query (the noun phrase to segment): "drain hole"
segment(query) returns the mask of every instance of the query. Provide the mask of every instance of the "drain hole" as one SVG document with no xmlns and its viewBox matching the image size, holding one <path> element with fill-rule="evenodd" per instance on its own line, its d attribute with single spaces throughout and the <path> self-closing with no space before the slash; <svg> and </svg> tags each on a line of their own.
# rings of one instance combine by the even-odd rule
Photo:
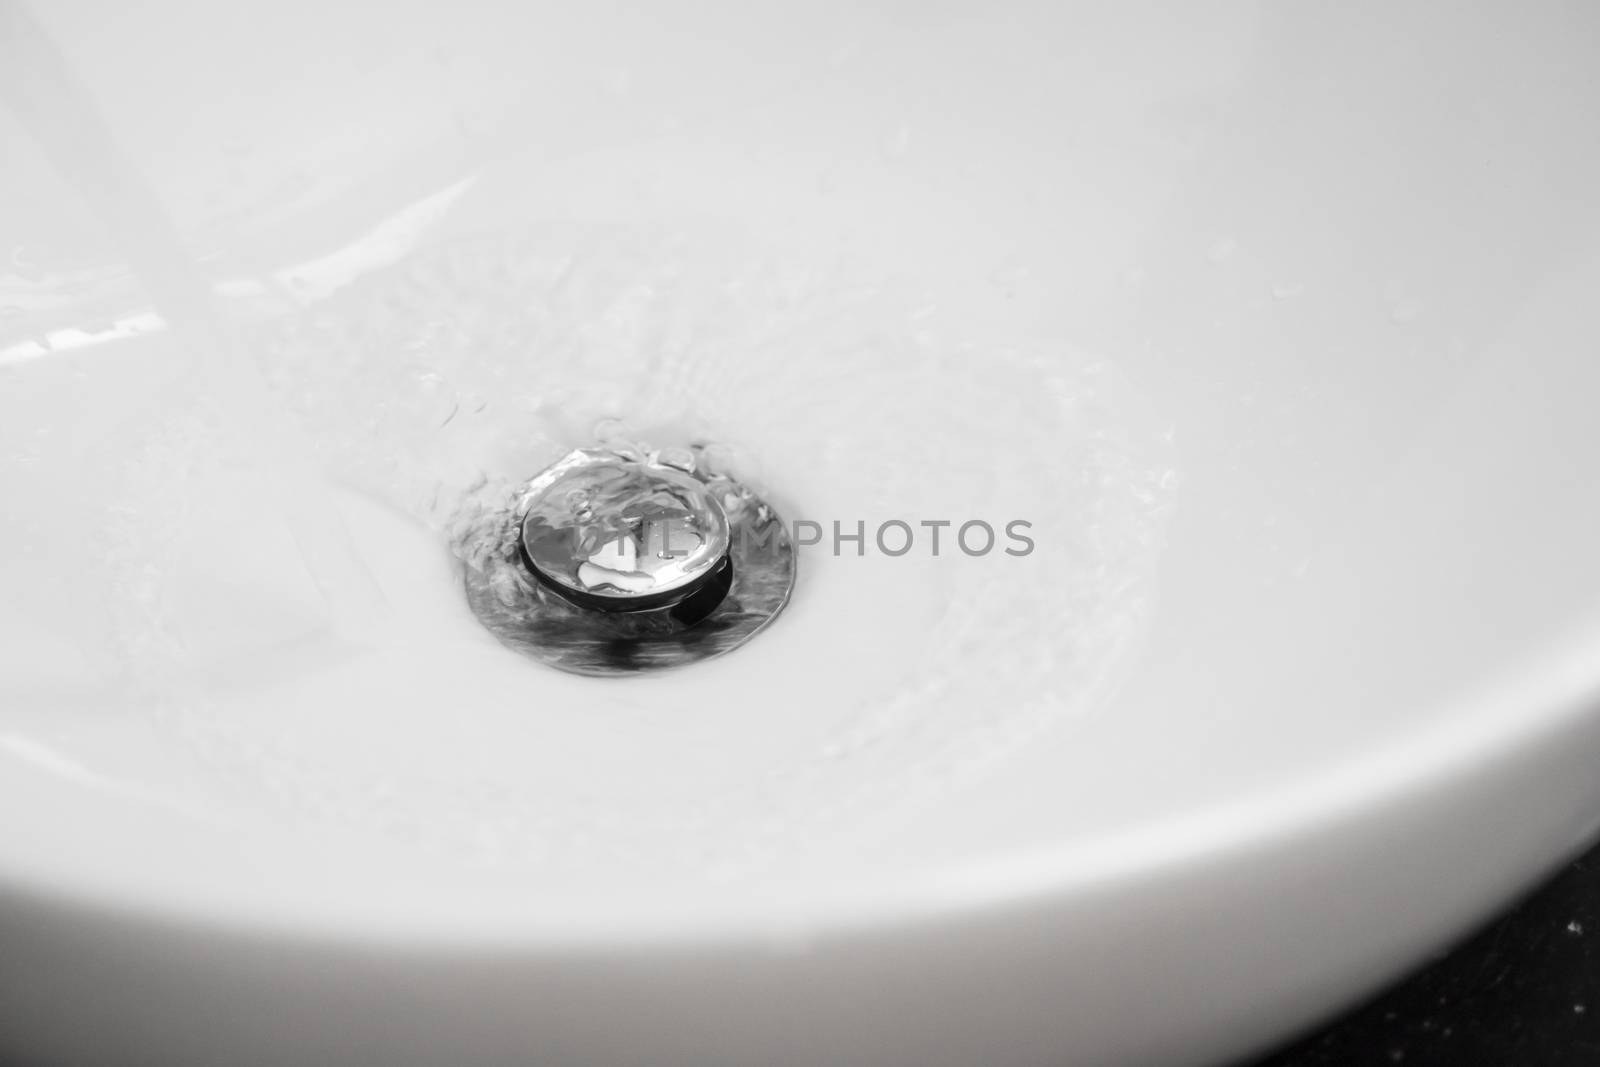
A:
<svg viewBox="0 0 1600 1067">
<path fill-rule="evenodd" d="M 633 448 L 576 450 L 525 484 L 500 526 L 485 533 L 487 550 L 467 556 L 482 561 L 465 569 L 466 593 L 474 613 L 501 643 L 546 664 L 579 674 L 610 675 L 664 668 L 715 656 L 742 645 L 783 610 L 794 582 L 797 560 L 784 523 L 767 503 L 729 476 L 704 469 L 700 449 L 648 454 Z"/>
</svg>

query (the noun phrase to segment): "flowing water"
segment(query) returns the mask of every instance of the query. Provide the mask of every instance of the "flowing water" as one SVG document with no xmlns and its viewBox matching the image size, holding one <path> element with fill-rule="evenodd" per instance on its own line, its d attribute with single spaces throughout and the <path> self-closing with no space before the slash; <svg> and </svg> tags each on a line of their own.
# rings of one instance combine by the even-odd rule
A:
<svg viewBox="0 0 1600 1067">
<path fill-rule="evenodd" d="M 242 438 L 261 491 L 256 506 L 282 515 L 334 622 L 348 636 L 356 637 L 379 624 L 382 598 L 343 529 L 305 455 L 300 435 L 283 423 L 278 411 L 270 404 L 256 368 L 238 344 L 233 326 L 218 317 L 209 283 L 199 274 L 156 195 L 122 154 L 96 106 L 55 47 L 20 6 L 0 6 L 0 94 L 49 162 L 113 237 L 138 282 L 153 302 L 155 311 L 193 361 L 194 377 L 206 381 L 209 394 L 221 405 L 234 434 Z"/>
<path fill-rule="evenodd" d="M 20 688 L 30 709 L 131 710 L 185 768 L 125 785 L 158 794 L 186 775 L 225 782 L 240 810 L 486 863 L 536 863 L 544 873 L 682 868 L 728 873 L 909 809 L 993 768 L 1045 728 L 1094 708 L 1138 639 L 1174 485 L 1159 435 L 1111 364 L 1054 336 L 998 331 L 979 294 L 915 280 L 914 272 L 791 247 L 706 222 L 550 222 L 515 197 L 515 172 L 492 193 L 469 191 L 431 237 L 390 265 L 331 283 L 271 314 L 215 294 L 40 38 L 13 35 L 9 93 L 25 95 L 46 149 L 114 229 L 169 330 L 82 356 L 43 356 L 10 372 L 15 415 L 85 427 L 79 447 L 11 452 L 6 474 L 23 490 L 22 542 L 49 565 L 18 581 L 38 653 Z M 822 542 L 802 551 L 796 598 L 777 626 L 721 663 L 615 685 L 561 676 L 506 653 L 481 633 L 461 602 L 459 577 L 519 482 L 594 435 L 672 446 L 702 440 L 792 519 L 814 522 Z M 1028 523 L 1032 552 L 967 554 L 954 537 L 969 521 Z M 87 687 L 50 656 L 88 647 L 116 689 Z M 904 555 L 881 551 L 873 533 L 895 519 L 915 537 Z"/>
</svg>

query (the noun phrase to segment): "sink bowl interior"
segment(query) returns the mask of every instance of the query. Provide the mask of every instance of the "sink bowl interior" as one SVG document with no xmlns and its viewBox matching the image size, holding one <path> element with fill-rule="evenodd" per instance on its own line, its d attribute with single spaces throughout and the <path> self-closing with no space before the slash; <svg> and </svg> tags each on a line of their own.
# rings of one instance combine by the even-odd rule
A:
<svg viewBox="0 0 1600 1067">
<path fill-rule="evenodd" d="M 1041 896 L 1106 918 L 1105 886 L 1159 887 L 1179 870 L 1225 873 L 1344 826 L 1375 856 L 1467 855 L 1431 805 L 1491 795 L 1474 774 L 1550 785 L 1538 803 L 1511 807 L 1406 946 L 1382 947 L 1426 902 L 1331 959 L 1335 974 L 1248 1035 L 1292 1024 L 1458 927 L 1589 833 L 1596 798 L 1530 753 L 1557 736 L 1570 756 L 1596 751 L 1587 701 L 1596 680 L 1595 328 L 1585 302 L 1600 281 L 1594 18 L 1554 7 L 1438 15 L 1422 3 L 1365 15 L 1231 2 L 1196 6 L 808 5 L 779 17 L 728 4 L 678 16 L 452 7 L 278 6 L 268 20 L 176 2 L 151 15 L 67 3 L 13 18 L 11 93 L 35 102 L 1 118 L 0 368 L 0 883 L 31 894 L 249 929 L 532 946 L 744 934 L 781 939 Z M 790 519 L 816 523 L 792 603 L 772 629 L 729 657 L 668 674 L 601 682 L 542 669 L 498 647 L 466 610 L 451 542 L 461 520 L 618 417 L 654 445 L 718 442 Z M 94 156 L 40 142 L 38 88 L 59 67 L 102 117 Z M 124 179 L 148 183 L 160 224 L 109 226 L 87 202 L 128 223 Z M 170 236 L 194 258 L 189 282 L 151 272 Z M 963 552 L 954 532 L 972 519 L 1001 531 L 993 551 Z M 889 519 L 914 529 L 909 553 L 885 554 L 874 534 Z M 1283 874 L 1285 917 L 1317 897 Z M 1007 555 L 1004 530 L 1019 519 L 1034 547 Z M 1371 829 L 1404 803 L 1411 836 Z"/>
</svg>

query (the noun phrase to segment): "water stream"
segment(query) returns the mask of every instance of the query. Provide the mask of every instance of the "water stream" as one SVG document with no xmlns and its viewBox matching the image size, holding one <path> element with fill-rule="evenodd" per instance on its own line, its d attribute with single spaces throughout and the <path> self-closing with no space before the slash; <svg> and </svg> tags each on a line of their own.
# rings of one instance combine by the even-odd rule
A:
<svg viewBox="0 0 1600 1067">
<path fill-rule="evenodd" d="M 202 277 L 154 191 L 124 155 L 90 95 L 59 50 L 18 2 L 0 0 L 0 100 L 12 111 L 65 182 L 73 188 L 114 237 L 127 262 L 179 346 L 187 351 L 194 376 L 220 401 L 237 439 L 246 443 L 261 490 L 260 507 L 283 516 L 303 562 L 324 599 L 331 624 L 346 638 L 363 639 L 381 628 L 383 596 L 358 555 L 313 466 L 303 435 L 275 407 L 256 367 L 240 345 L 234 324 L 219 316 L 209 283 Z"/>
<path fill-rule="evenodd" d="M 86 645 L 92 596 L 110 596 L 109 634 L 123 661 L 164 684 L 147 717 L 155 742 L 246 807 L 289 825 L 328 828 L 488 863 L 535 862 L 545 878 L 589 870 L 746 869 L 770 855 L 903 811 L 989 770 L 1048 727 L 1095 708 L 1140 635 L 1173 486 L 1160 441 L 1112 365 L 1054 335 L 1015 327 L 1015 313 L 950 261 L 956 284 L 773 239 L 702 219 L 558 220 L 527 195 L 539 161 L 498 160 L 493 179 L 438 201 L 448 220 L 396 260 L 296 295 L 305 305 L 251 317 L 217 297 L 52 45 L 6 0 L 0 87 L 56 166 L 115 233 L 169 330 L 144 349 L 119 340 L 74 395 L 44 404 L 77 430 L 138 392 L 143 369 L 186 353 L 165 391 L 97 444 L 100 467 L 65 458 L 37 464 L 31 512 L 77 536 L 28 607 L 68 637 Z M 650 445 L 720 441 L 720 457 L 789 517 L 813 521 L 830 537 L 802 553 L 794 600 L 768 635 L 724 659 L 617 689 L 547 671 L 500 648 L 474 623 L 461 597 L 460 570 L 503 513 L 511 488 L 620 416 Z M 884 521 L 964 523 L 1028 520 L 1039 549 L 1025 558 L 954 551 L 880 554 L 870 533 Z M 297 616 L 296 570 L 313 575 L 320 629 Z M 364 653 L 330 652 L 328 622 Z M 691 175 L 720 164 L 687 157 L 674 161 Z M 71 353 L 32 361 L 44 378 Z M 83 487 L 93 470 L 111 471 L 114 485 Z M 835 523 L 866 542 L 831 543 Z M 170 769 L 140 787 L 166 789 Z"/>
</svg>

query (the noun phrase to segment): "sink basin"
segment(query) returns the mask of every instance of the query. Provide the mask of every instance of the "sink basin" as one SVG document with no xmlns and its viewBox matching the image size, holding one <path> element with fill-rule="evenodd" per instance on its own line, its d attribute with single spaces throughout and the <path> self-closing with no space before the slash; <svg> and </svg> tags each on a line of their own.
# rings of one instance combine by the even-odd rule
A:
<svg viewBox="0 0 1600 1067">
<path fill-rule="evenodd" d="M 1195 1064 L 1226 1061 L 1307 1027 L 1455 939 L 1600 832 L 1600 429 L 1593 294 L 1600 285 L 1599 13 L 1551 3 L 1451 12 L 1404 2 L 1374 12 L 1237 4 L 705 4 L 670 14 L 491 4 L 0 5 L 0 745 L 0 1055 L 60 1064 L 550 1063 Z M 655 447 L 711 442 L 801 531 L 799 582 L 781 618 L 724 658 L 619 680 L 567 676 L 501 648 L 467 610 L 460 560 L 467 517 L 619 421 Z"/>
</svg>

